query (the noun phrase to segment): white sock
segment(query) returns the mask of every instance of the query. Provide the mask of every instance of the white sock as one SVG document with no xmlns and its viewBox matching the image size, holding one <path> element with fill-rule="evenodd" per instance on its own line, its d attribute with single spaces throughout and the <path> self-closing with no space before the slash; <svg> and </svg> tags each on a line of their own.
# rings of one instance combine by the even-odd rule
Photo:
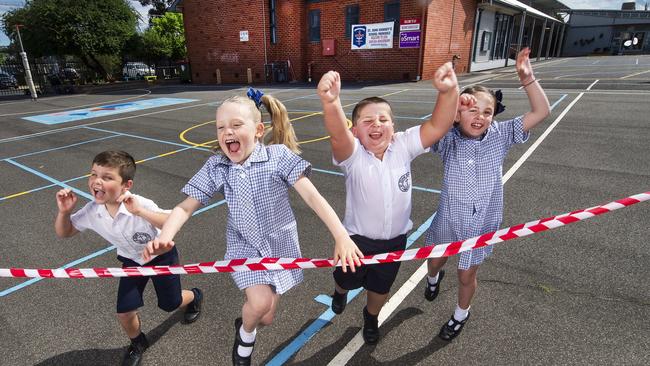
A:
<svg viewBox="0 0 650 366">
<path fill-rule="evenodd" d="M 471 306 L 466 309 L 462 309 L 459 305 L 457 305 L 453 316 L 457 321 L 461 321 L 465 320 L 468 316 Z"/>
<path fill-rule="evenodd" d="M 243 342 L 250 343 L 255 341 L 256 337 L 256 329 L 249 333 L 250 332 L 245 331 L 242 324 L 239 330 L 240 337 Z M 239 345 L 237 351 L 240 357 L 247 357 L 251 355 L 254 347 L 246 347 Z"/>
<path fill-rule="evenodd" d="M 434 277 L 427 275 L 428 284 L 431 291 L 435 290 L 437 281 L 438 281 L 439 275 L 439 273 L 437 273 Z"/>
</svg>

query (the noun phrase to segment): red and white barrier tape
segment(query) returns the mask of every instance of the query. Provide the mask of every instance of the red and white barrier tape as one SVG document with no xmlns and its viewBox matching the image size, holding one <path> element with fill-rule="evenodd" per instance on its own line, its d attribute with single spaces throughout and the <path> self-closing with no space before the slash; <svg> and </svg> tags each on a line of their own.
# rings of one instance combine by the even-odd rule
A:
<svg viewBox="0 0 650 366">
<path fill-rule="evenodd" d="M 300 269 L 311 268 L 334 267 L 333 259 L 287 258 L 250 258 L 228 260 L 186 265 L 142 267 L 110 268 L 94 268 L 42 269 L 0 268 L 0 277 L 62 278 L 81 278 L 149 276 L 176 274 L 195 274 L 223 272 Z M 645 201 L 650 200 L 650 191 L 602 205 L 514 226 L 461 241 L 363 257 L 361 261 L 363 265 L 453 256 L 459 253 L 548 230 L 586 219 Z"/>
</svg>

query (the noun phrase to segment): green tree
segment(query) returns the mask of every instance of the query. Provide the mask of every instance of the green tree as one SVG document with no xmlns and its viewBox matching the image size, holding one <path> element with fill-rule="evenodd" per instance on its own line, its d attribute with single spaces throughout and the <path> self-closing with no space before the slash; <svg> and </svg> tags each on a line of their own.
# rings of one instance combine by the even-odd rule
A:
<svg viewBox="0 0 650 366">
<path fill-rule="evenodd" d="M 177 60 L 184 59 L 186 55 L 185 38 L 182 14 L 178 13 L 168 12 L 163 15 L 164 16 L 153 18 L 151 22 L 152 24 L 143 34 L 144 49 L 149 59 L 154 60 L 163 58 Z"/>
<path fill-rule="evenodd" d="M 21 35 L 26 49 L 33 57 L 73 55 L 77 57 L 89 68 L 108 79 L 112 78 L 100 61 L 105 56 L 111 56 L 119 54 L 123 48 L 126 41 L 136 32 L 137 16 L 135 11 L 126 0 L 27 0 L 25 7 L 8 12 L 3 15 L 4 32 L 12 38 L 16 24 L 22 24 Z"/>
<path fill-rule="evenodd" d="M 167 12 L 167 8 L 175 1 L 173 0 L 135 0 L 144 6 L 153 6 L 149 11 L 149 16 L 153 18 L 154 17 L 163 15 Z"/>
</svg>

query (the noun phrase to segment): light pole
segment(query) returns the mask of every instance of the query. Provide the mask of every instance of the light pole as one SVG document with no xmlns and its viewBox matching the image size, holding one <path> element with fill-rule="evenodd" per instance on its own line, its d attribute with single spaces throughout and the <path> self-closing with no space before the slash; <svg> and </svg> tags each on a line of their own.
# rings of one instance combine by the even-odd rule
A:
<svg viewBox="0 0 650 366">
<path fill-rule="evenodd" d="M 25 71 L 25 77 L 27 85 L 30 91 L 31 97 L 33 101 L 37 101 L 37 95 L 35 87 L 33 81 L 26 52 L 24 50 L 21 37 L 19 28 L 24 25 L 16 24 L 16 29 L 21 50 L 20 54 Z"/>
</svg>

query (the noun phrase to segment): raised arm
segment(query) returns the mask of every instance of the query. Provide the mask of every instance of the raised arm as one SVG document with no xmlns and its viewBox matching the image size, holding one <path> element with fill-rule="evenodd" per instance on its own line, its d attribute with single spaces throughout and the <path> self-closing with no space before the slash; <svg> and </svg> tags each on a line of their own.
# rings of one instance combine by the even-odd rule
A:
<svg viewBox="0 0 650 366">
<path fill-rule="evenodd" d="M 351 271 L 355 273 L 355 266 L 360 266 L 359 257 L 364 256 L 350 237 L 336 214 L 329 204 L 320 194 L 308 178 L 302 177 L 295 182 L 294 187 L 301 197 L 323 222 L 326 226 L 335 240 L 334 261 L 336 263 L 341 260 L 343 272 L 347 271 L 346 266 L 350 266 Z"/>
<path fill-rule="evenodd" d="M 525 114 L 523 120 L 523 127 L 525 131 L 528 131 L 545 119 L 550 113 L 550 106 L 546 94 L 539 83 L 534 76 L 532 66 L 529 59 L 530 49 L 526 47 L 517 54 L 516 67 L 520 81 L 526 92 L 531 106 L 531 111 Z"/>
<path fill-rule="evenodd" d="M 345 161 L 352 155 L 354 148 L 354 137 L 347 125 L 347 120 L 339 97 L 341 88 L 340 75 L 334 71 L 328 71 L 321 79 L 318 85 L 318 93 L 322 103 L 325 126 L 330 136 L 330 141 L 334 158 L 339 162 Z"/>
<path fill-rule="evenodd" d="M 451 61 L 441 66 L 436 72 L 433 79 L 433 85 L 438 90 L 438 94 L 434 109 L 429 120 L 422 124 L 420 130 L 420 134 L 422 146 L 426 148 L 436 143 L 446 134 L 453 124 L 458 108 L 458 96 L 459 92 L 457 79 Z"/>
<path fill-rule="evenodd" d="M 58 213 L 55 222 L 55 232 L 57 236 L 61 238 L 73 236 L 79 232 L 72 224 L 70 217 L 71 213 L 75 206 L 77 201 L 76 195 L 69 189 L 61 189 L 56 194 L 56 198 L 58 209 Z"/>
<path fill-rule="evenodd" d="M 159 237 L 148 243 L 143 252 L 143 257 L 146 261 L 150 260 L 152 255 L 162 254 L 171 250 L 174 245 L 173 239 L 184 224 L 201 205 L 199 201 L 191 197 L 189 197 L 174 208 L 162 227 L 162 231 Z"/>
</svg>

